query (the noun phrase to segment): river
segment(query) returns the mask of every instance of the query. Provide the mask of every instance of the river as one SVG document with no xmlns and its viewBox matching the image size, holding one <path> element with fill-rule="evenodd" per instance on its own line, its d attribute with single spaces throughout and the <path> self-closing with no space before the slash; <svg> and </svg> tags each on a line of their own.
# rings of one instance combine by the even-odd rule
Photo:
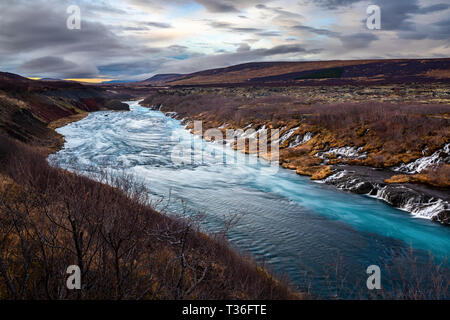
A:
<svg viewBox="0 0 450 320">
<path fill-rule="evenodd" d="M 82 120 L 56 130 L 66 138 L 65 148 L 48 158 L 53 164 L 70 170 L 93 171 L 104 169 L 129 172 L 145 183 L 154 196 L 168 198 L 169 192 L 172 200 L 171 210 L 180 210 L 180 199 L 187 208 L 205 213 L 205 228 L 212 232 L 217 231 L 223 224 L 224 215 L 230 213 L 242 214 L 241 220 L 229 233 L 230 241 L 241 250 L 249 252 L 257 259 L 280 274 L 286 274 L 302 290 L 310 289 L 312 293 L 325 297 L 339 296 L 345 298 L 358 297 L 366 293 L 367 267 L 371 265 L 381 266 L 383 287 L 389 287 L 399 281 L 397 267 L 411 266 L 410 251 L 414 249 L 416 273 L 429 273 L 429 254 L 434 255 L 436 260 L 441 262 L 448 258 L 450 251 L 450 229 L 426 220 L 413 218 L 409 213 L 398 210 L 376 199 L 340 191 L 331 186 L 315 183 L 288 170 L 280 169 L 275 172 L 273 167 L 248 155 L 227 150 L 227 157 L 235 157 L 231 164 L 223 164 L 222 145 L 204 141 L 190 134 L 179 121 L 169 117 L 160 112 L 139 106 L 137 102 L 130 102 L 130 112 L 115 112 L 109 111 L 92 113 Z M 190 150 L 194 144 L 200 145 L 203 151 L 203 158 L 192 157 Z"/>
</svg>

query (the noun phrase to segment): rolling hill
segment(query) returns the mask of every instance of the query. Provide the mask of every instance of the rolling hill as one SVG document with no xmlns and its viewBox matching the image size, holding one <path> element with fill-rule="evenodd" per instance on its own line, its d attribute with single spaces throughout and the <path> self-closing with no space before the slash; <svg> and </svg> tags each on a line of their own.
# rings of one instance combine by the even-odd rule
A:
<svg viewBox="0 0 450 320">
<path fill-rule="evenodd" d="M 378 60 L 320 61 L 308 62 L 259 62 L 242 64 L 223 68 L 212 69 L 184 75 L 172 74 L 165 74 L 157 75 L 140 83 L 140 85 L 160 86 L 165 85 L 171 86 L 210 85 L 258 85 L 262 84 L 279 85 L 296 85 L 321 83 L 322 84 L 348 84 L 365 82 L 374 83 L 437 82 L 448 81 L 450 72 L 450 58 L 441 59 L 414 59 Z"/>
<path fill-rule="evenodd" d="M 62 141 L 55 132 L 48 127 L 53 122 L 75 116 L 79 116 L 90 112 L 104 109 L 125 110 L 129 107 L 116 99 L 121 98 L 108 90 L 92 86 L 86 86 L 78 83 L 67 81 L 44 81 L 32 80 L 13 74 L 0 72 L 0 132 L 25 143 L 36 145 L 52 150 L 61 146 Z"/>
</svg>

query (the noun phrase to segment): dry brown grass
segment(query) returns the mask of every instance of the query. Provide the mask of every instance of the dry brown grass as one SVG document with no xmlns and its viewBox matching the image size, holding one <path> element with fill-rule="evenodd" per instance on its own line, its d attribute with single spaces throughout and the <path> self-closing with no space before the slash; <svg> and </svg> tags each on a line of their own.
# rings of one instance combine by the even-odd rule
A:
<svg viewBox="0 0 450 320">
<path fill-rule="evenodd" d="M 445 69 L 441 70 L 435 69 L 437 70 L 431 70 L 425 73 L 426 76 L 429 77 L 439 79 L 446 79 L 450 78 L 450 69 Z"/>
<path fill-rule="evenodd" d="M 83 119 L 88 116 L 88 113 L 87 112 L 83 112 L 78 114 L 77 114 L 67 117 L 61 118 L 50 123 L 49 123 L 47 127 L 51 129 L 56 129 L 64 126 L 70 124 L 70 123 L 79 121 Z"/>
<path fill-rule="evenodd" d="M 200 232 L 198 214 L 185 212 L 183 216 L 173 217 L 163 214 L 165 206 L 160 203 L 150 203 L 147 190 L 127 176 L 115 177 L 104 175 L 100 179 L 110 185 L 103 184 L 77 174 L 70 173 L 51 167 L 43 157 L 33 149 L 4 137 L 0 136 L 0 169 L 2 185 L 0 189 L 0 299 L 223 299 L 297 299 L 301 297 L 291 291 L 285 279 L 278 279 L 257 265 L 252 259 L 242 256 L 232 249 L 222 235 L 207 235 Z M 80 267 L 82 275 L 82 291 L 68 291 L 65 285 L 67 267 L 74 264 Z M 155 204 L 163 213 L 154 210 Z"/>
<path fill-rule="evenodd" d="M 170 85 L 196 85 L 203 84 L 226 83 L 238 83 L 245 82 L 249 79 L 263 77 L 280 75 L 289 73 L 306 71 L 318 69 L 323 69 L 340 67 L 354 65 L 367 64 L 378 60 L 370 60 L 360 61 L 356 60 L 350 61 L 328 61 L 306 62 L 292 62 L 280 63 L 259 67 L 250 64 L 248 65 L 244 65 L 242 69 L 236 70 L 226 68 L 214 70 L 214 72 L 201 72 L 190 75 L 185 79 L 170 82 Z"/>
<path fill-rule="evenodd" d="M 393 184 L 400 183 L 418 183 L 430 185 L 435 187 L 439 187 L 446 188 L 450 187 L 450 165 L 448 164 L 438 166 L 434 167 L 414 175 L 396 175 L 384 181 L 387 183 L 391 183 Z"/>
<path fill-rule="evenodd" d="M 227 123 L 233 128 L 242 128 L 250 124 L 256 127 L 264 125 L 269 128 L 287 127 L 287 129 L 300 126 L 296 134 L 301 135 L 311 131 L 315 136 L 309 142 L 293 150 L 288 148 L 289 140 L 280 148 L 280 159 L 283 167 L 297 170 L 299 174 L 312 176 L 316 172 L 326 173 L 326 167 L 319 166 L 321 161 L 314 157 L 317 152 L 344 146 L 362 147 L 368 158 L 363 159 L 347 159 L 328 156 L 330 164 L 348 163 L 354 165 L 364 165 L 381 168 L 410 162 L 420 158 L 426 146 L 430 153 L 440 148 L 450 140 L 450 124 L 447 116 L 450 111 L 450 104 L 429 104 L 409 102 L 402 102 L 408 99 L 416 100 L 431 99 L 432 95 L 429 97 L 417 92 L 441 92 L 436 88 L 423 89 L 419 87 L 324 88 L 212 88 L 191 88 L 156 90 L 149 95 L 143 104 L 147 106 L 162 106 L 162 111 L 175 111 L 179 119 L 202 120 L 204 130 Z M 388 100 L 393 97 L 392 102 L 377 102 L 376 100 Z M 360 97 L 368 97 L 359 102 Z M 350 101 L 336 103 L 346 99 Z"/>
</svg>

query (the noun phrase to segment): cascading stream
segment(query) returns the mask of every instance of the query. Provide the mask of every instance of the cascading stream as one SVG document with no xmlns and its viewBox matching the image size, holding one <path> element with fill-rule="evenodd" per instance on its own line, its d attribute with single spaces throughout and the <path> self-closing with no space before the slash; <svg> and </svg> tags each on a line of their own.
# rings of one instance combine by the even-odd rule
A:
<svg viewBox="0 0 450 320">
<path fill-rule="evenodd" d="M 224 165 L 221 153 L 222 145 L 203 141 L 189 133 L 179 121 L 166 116 L 162 113 L 139 106 L 137 102 L 130 102 L 131 112 L 97 112 L 76 123 L 72 123 L 58 130 L 66 139 L 65 148 L 48 159 L 53 163 L 69 170 L 81 169 L 92 170 L 105 169 L 123 171 L 134 175 L 145 182 L 154 195 L 167 197 L 170 191 L 172 199 L 183 199 L 188 207 L 206 213 L 205 227 L 212 231 L 218 230 L 225 213 L 243 213 L 240 224 L 231 230 L 230 239 L 238 248 L 251 252 L 258 260 L 262 260 L 278 272 L 287 273 L 294 282 L 302 287 L 310 280 L 314 292 L 327 296 L 334 296 L 325 274 L 332 271 L 331 280 L 335 276 L 336 264 L 340 256 L 339 271 L 346 274 L 345 287 L 351 287 L 359 283 L 363 290 L 367 279 L 366 268 L 371 265 L 383 266 L 399 259 L 406 263 L 410 247 L 417 249 L 418 261 L 426 263 L 429 251 L 441 261 L 450 255 L 450 229 L 426 220 L 414 219 L 410 214 L 393 208 L 379 200 L 340 191 L 332 186 L 314 183 L 283 168 L 273 175 L 273 167 L 250 156 L 228 150 L 226 159 L 235 157 L 235 163 Z M 203 161 L 190 153 L 193 143 L 203 149 Z M 178 202 L 174 200 L 173 209 L 177 209 Z M 305 274 L 313 276 L 311 281 Z"/>
</svg>

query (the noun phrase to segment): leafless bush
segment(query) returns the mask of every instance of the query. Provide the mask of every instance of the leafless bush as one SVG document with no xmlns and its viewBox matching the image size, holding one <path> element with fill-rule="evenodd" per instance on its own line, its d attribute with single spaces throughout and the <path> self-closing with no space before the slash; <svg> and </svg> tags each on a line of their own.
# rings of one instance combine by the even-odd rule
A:
<svg viewBox="0 0 450 320">
<path fill-rule="evenodd" d="M 450 185 L 450 164 L 441 164 L 443 165 L 432 166 L 432 167 L 421 172 L 418 176 L 426 183 L 436 186 L 449 187 Z"/>
<path fill-rule="evenodd" d="M 438 261 L 429 253 L 427 261 L 425 257 L 419 255 L 411 248 L 406 254 L 399 256 L 392 252 L 393 258 L 388 262 L 380 266 L 381 272 L 381 290 L 368 290 L 366 283 L 367 275 L 363 266 L 358 270 L 347 270 L 342 255 L 337 254 L 333 265 L 322 270 L 311 271 L 307 266 L 300 266 L 304 273 L 302 287 L 308 292 L 313 299 L 321 299 L 325 297 L 329 299 L 385 300 L 448 300 L 449 288 L 450 268 L 446 259 Z M 355 277 L 353 273 L 359 273 L 359 277 Z M 317 277 L 320 277 L 320 282 Z"/>
<path fill-rule="evenodd" d="M 393 165 L 402 159 L 396 158 L 387 161 L 395 155 L 414 152 L 419 153 L 427 146 L 429 150 L 435 150 L 441 147 L 450 138 L 449 119 L 445 115 L 450 113 L 450 106 L 446 104 L 421 104 L 391 103 L 369 101 L 365 102 L 331 103 L 310 103 L 297 96 L 295 90 L 291 92 L 272 92 L 267 88 L 252 89 L 228 88 L 201 89 L 186 88 L 182 89 L 153 91 L 143 103 L 147 105 L 163 105 L 163 111 L 176 111 L 180 118 L 187 118 L 204 120 L 204 126 L 214 126 L 225 122 L 241 127 L 251 124 L 272 123 L 277 126 L 295 122 L 314 128 L 325 136 L 331 133 L 334 139 L 352 146 L 369 144 L 375 153 L 380 150 L 384 152 L 383 158 L 380 162 L 384 165 Z"/>
<path fill-rule="evenodd" d="M 95 181 L 86 177 L 49 166 L 46 160 L 32 149 L 0 136 L 0 176 L 1 180 L 0 188 L 0 297 L 7 299 L 228 299 L 236 298 L 257 299 L 288 299 L 295 298 L 285 283 L 277 282 L 251 260 L 244 258 L 232 250 L 223 239 L 215 239 L 201 232 L 199 227 L 200 215 L 186 212 L 183 216 L 174 217 L 157 212 L 151 207 L 147 190 L 129 176 L 123 175 L 115 176 L 104 174 Z M 78 265 L 81 271 L 82 290 L 71 291 L 66 288 L 66 268 L 71 265 Z M 109 183 L 103 185 L 98 180 Z"/>
</svg>

